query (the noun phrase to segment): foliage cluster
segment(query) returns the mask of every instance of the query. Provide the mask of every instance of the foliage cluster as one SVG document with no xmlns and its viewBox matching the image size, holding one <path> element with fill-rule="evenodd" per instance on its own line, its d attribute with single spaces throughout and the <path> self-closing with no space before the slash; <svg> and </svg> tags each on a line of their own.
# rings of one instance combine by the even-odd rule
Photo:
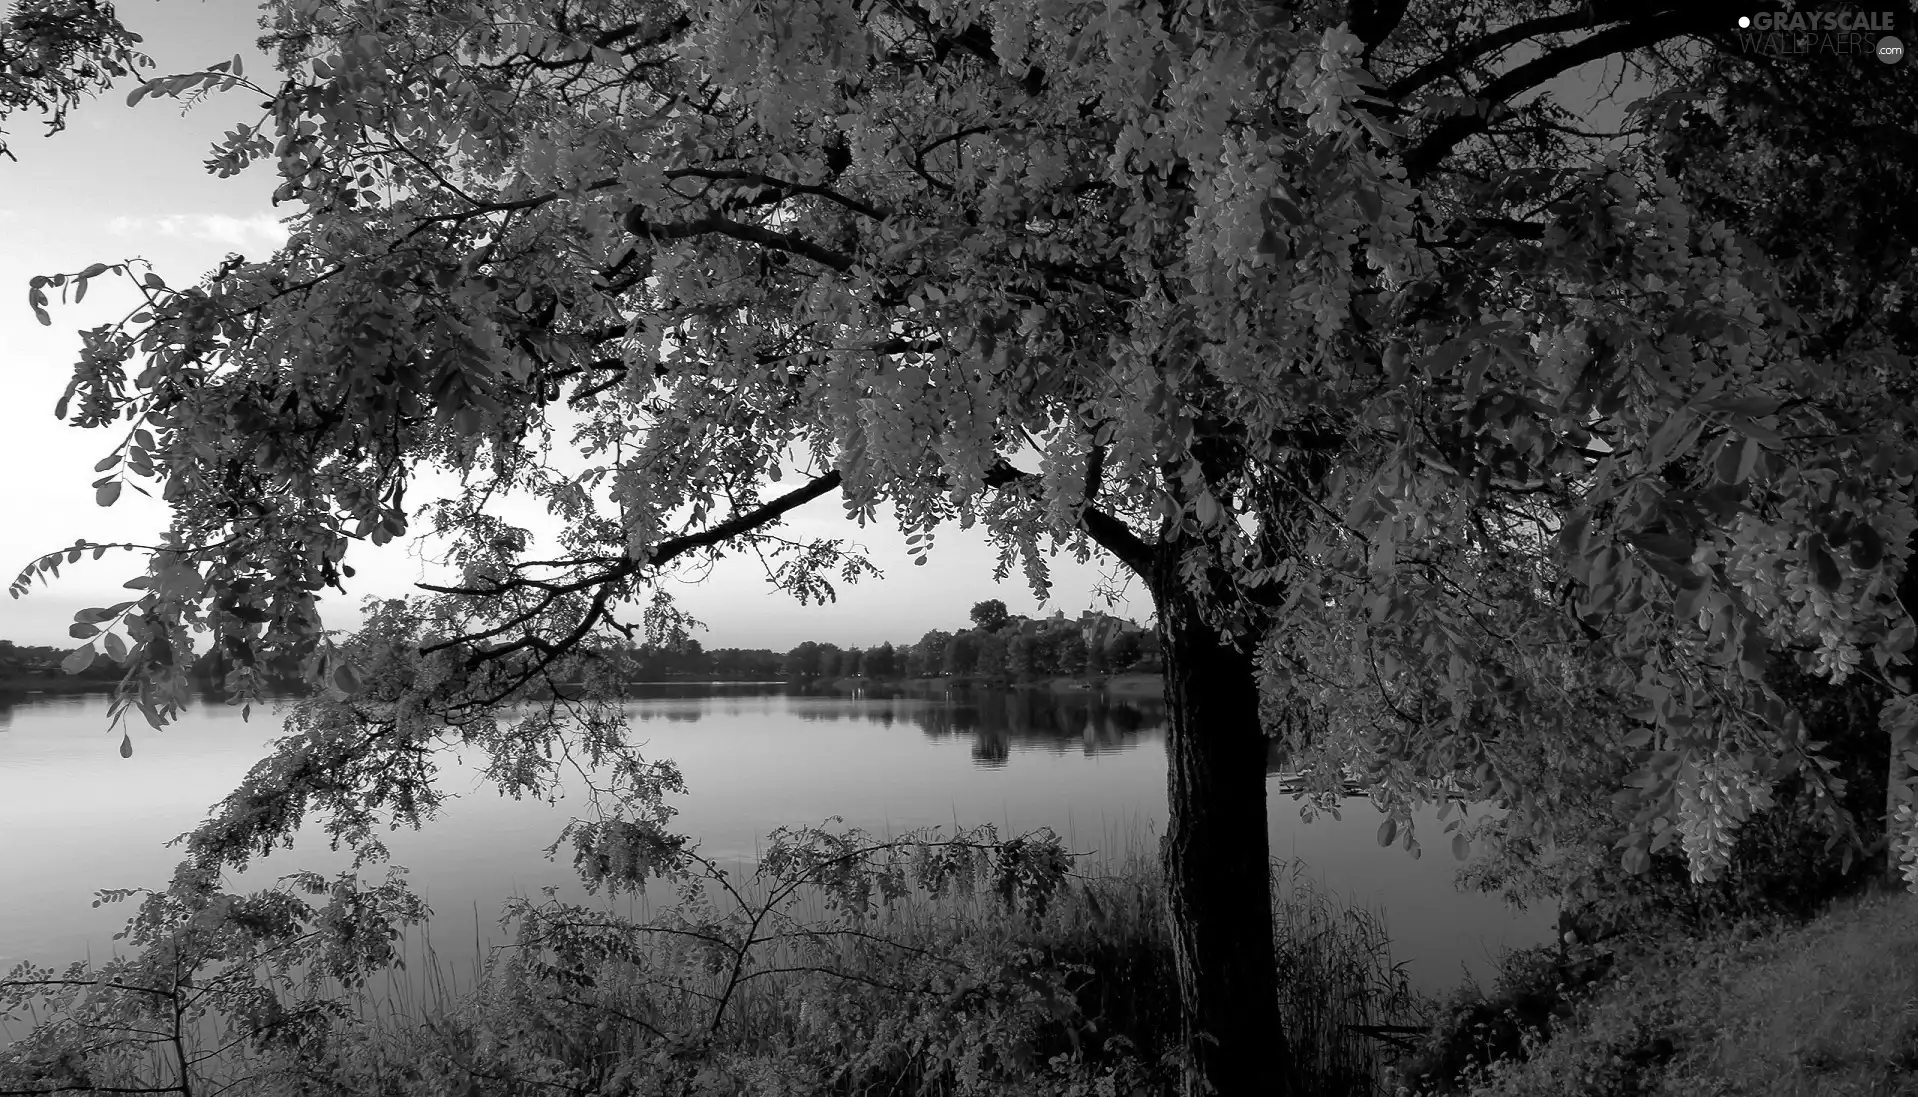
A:
<svg viewBox="0 0 1918 1097">
<path fill-rule="evenodd" d="M 1912 928 L 1913 899 L 1907 894 L 1879 894 L 1837 904 L 1824 916 L 1804 926 L 1766 930 L 1747 925 L 1703 941 L 1688 936 L 1660 942 L 1622 958 L 1616 974 L 1574 1005 L 1567 1020 L 1548 1041 L 1530 1040 L 1523 1056 L 1498 1061 L 1463 1088 L 1474 1097 L 1670 1097 L 1704 1094 L 1751 1097 L 1870 1097 L 1911 1092 L 1918 1083 L 1918 1027 L 1910 1007 L 1918 988 L 1918 939 Z"/>
<path fill-rule="evenodd" d="M 1515 950 L 1502 955 L 1496 983 L 1488 991 L 1469 978 L 1434 1008 L 1433 1022 L 1428 1031 L 1408 1042 L 1408 1053 L 1391 1067 L 1394 1082 L 1423 1093 L 1445 1092 L 1481 1073 L 1494 1062 L 1521 1058 L 1571 1018 L 1581 993 L 1610 972 L 1614 959 L 1607 955 L 1568 962 L 1564 953 L 1548 947 Z"/>
<path fill-rule="evenodd" d="M 1802 714 L 1808 738 L 1826 752 L 1847 820 L 1822 809 L 1820 790 L 1802 775 L 1786 776 L 1772 790 L 1773 807 L 1753 816 L 1728 837 L 1722 868 L 1709 880 L 1696 880 L 1689 858 L 1672 846 L 1653 854 L 1642 873 L 1626 872 L 1609 851 L 1622 826 L 1611 808 L 1610 791 L 1624 777 L 1622 756 L 1598 736 L 1548 751 L 1514 751 L 1508 758 L 1556 767 L 1570 778 L 1552 811 L 1558 825 L 1552 838 L 1516 826 L 1508 816 L 1485 816 L 1461 830 L 1465 839 L 1483 854 L 1461 870 L 1461 885 L 1500 893 L 1517 905 L 1546 900 L 1561 905 L 1560 928 L 1578 945 L 1593 945 L 1620 935 L 1671 932 L 1709 933 L 1751 920 L 1805 920 L 1833 899 L 1851 894 L 1868 882 L 1878 865 L 1833 857 L 1834 846 L 1854 840 L 1866 848 L 1883 847 L 1887 736 L 1875 715 L 1887 691 L 1881 681 L 1862 675 L 1836 685 L 1782 657 L 1773 659 L 1767 671 L 1770 685 Z"/>
<path fill-rule="evenodd" d="M 0 20 L 0 122 L 31 109 L 42 115 L 50 134 L 64 128 L 66 115 L 82 98 L 111 87 L 114 81 L 151 67 L 152 60 L 135 49 L 143 38 L 121 25 L 111 4 L 95 0 L 17 0 Z M 0 129 L 0 157 L 14 158 Z"/>
</svg>

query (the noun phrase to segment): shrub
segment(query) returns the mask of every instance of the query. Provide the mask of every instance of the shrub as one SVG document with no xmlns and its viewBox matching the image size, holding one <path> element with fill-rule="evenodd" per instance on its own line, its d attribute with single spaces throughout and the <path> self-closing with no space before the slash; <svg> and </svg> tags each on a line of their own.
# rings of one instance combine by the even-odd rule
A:
<svg viewBox="0 0 1918 1097">
<path fill-rule="evenodd" d="M 192 977 L 168 985 L 169 998 L 85 983 L 160 969 L 71 970 L 74 985 L 42 983 L 37 1023 L 22 1043 L 0 1055 L 0 1089 L 63 1079 L 98 1086 L 232 1086 L 262 1097 L 300 1093 L 452 1094 L 753 1095 L 788 1097 L 893 1093 L 1078 1097 L 1172 1093 L 1178 1073 L 1178 996 L 1161 890 L 1150 860 L 1137 850 L 1099 876 L 1074 875 L 1071 858 L 1048 832 L 1001 840 L 989 829 L 882 840 L 837 825 L 777 831 L 751 883 L 735 884 L 721 867 L 635 828 L 582 824 L 567 836 L 586 880 L 617 891 L 662 875 L 677 882 L 676 900 L 638 922 L 552 898 L 508 904 L 515 943 L 496 949 L 473 986 L 456 995 L 426 974 L 387 981 L 382 998 L 365 979 L 374 964 L 327 969 L 345 982 L 279 969 L 248 975 L 234 947 L 200 971 L 164 933 L 146 943 L 147 961 L 170 948 Z M 1381 1061 L 1369 1034 L 1425 1018 L 1375 918 L 1333 906 L 1294 866 L 1275 885 L 1287 1025 L 1300 1092 L 1371 1097 Z M 151 1039 L 179 1003 L 205 1010 L 204 1025 L 173 1028 L 181 1040 Z M 281 930 L 303 940 L 308 919 L 289 906 Z M 38 973 L 17 971 L 11 993 L 23 1005 Z M 220 999 L 193 997 L 215 984 L 235 991 Z"/>
</svg>

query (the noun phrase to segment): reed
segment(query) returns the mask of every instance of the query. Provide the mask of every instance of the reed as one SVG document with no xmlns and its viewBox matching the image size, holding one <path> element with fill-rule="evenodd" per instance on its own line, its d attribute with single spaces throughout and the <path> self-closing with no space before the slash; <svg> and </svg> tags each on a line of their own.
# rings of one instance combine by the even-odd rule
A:
<svg viewBox="0 0 1918 1097">
<path fill-rule="evenodd" d="M 515 941 L 487 946 L 476 917 L 465 977 L 435 947 L 431 923 L 408 935 L 399 965 L 355 987 L 319 980 L 307 992 L 341 1007 L 332 1023 L 295 1045 L 254 1046 L 212 1026 L 198 1037 L 221 1054 L 197 1060 L 185 1093 L 495 1094 L 878 1095 L 1158 1094 L 1176 1090 L 1180 1039 L 1170 937 L 1151 835 L 1122 836 L 1087 872 L 1071 871 L 1040 899 L 1007 882 L 1001 844 L 915 846 L 883 839 L 860 846 L 868 868 L 887 856 L 925 868 L 925 857 L 953 856 L 953 871 L 899 877 L 863 910 L 846 901 L 859 885 L 828 857 L 801 871 L 736 885 L 717 867 L 681 884 L 672 900 L 653 893 L 631 919 L 549 900 L 514 904 Z M 1377 917 L 1325 895 L 1299 863 L 1275 863 L 1273 898 L 1293 1093 L 1373 1097 L 1388 1056 L 1375 1034 L 1426 1021 L 1430 1007 L 1414 994 Z M 95 1085 L 172 1087 L 182 1074 L 158 1057 L 100 1059 Z M 12 1079 L 0 1051 L 0 1083 Z"/>
</svg>

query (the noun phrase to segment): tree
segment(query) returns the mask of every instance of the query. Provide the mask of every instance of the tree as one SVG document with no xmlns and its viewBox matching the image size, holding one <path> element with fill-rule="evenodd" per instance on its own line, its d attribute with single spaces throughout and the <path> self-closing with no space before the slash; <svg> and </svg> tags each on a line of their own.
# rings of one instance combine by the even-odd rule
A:
<svg viewBox="0 0 1918 1097">
<path fill-rule="evenodd" d="M 821 672 L 821 651 L 819 643 L 806 641 L 795 646 L 787 655 L 784 666 L 784 673 L 790 677 L 808 678 L 817 677 Z"/>
<path fill-rule="evenodd" d="M 1103 678 L 1112 672 L 1107 660 L 1108 640 L 1095 634 L 1093 643 L 1088 644 L 1082 639 L 1081 643 L 1084 665 L 1084 672 L 1088 678 Z"/>
<path fill-rule="evenodd" d="M 874 648 L 868 649 L 864 670 L 868 676 L 877 679 L 894 677 L 898 672 L 897 661 L 894 646 L 889 642 L 885 642 Z"/>
<path fill-rule="evenodd" d="M 921 639 L 910 648 L 905 659 L 904 673 L 908 677 L 936 677 L 943 673 L 947 650 L 952 640 L 952 634 L 941 630 L 933 629 L 924 634 Z"/>
<path fill-rule="evenodd" d="M 958 677 L 969 676 L 975 672 L 980 652 L 981 639 L 979 633 L 969 630 L 955 633 L 946 647 L 942 660 L 942 672 L 948 676 Z"/>
<path fill-rule="evenodd" d="M 1065 632 L 1053 622 L 1042 622 L 1032 630 L 1029 662 L 1032 675 L 1040 678 L 1052 676 L 1061 673 L 1061 649 Z"/>
<path fill-rule="evenodd" d="M 985 633 L 980 639 L 975 671 L 976 675 L 984 681 L 1004 681 L 1008 675 L 1008 633 L 1004 630 Z"/>
<path fill-rule="evenodd" d="M 1139 661 L 1141 636 L 1139 632 L 1124 630 L 1115 630 L 1107 639 L 1103 647 L 1105 664 L 1111 673 L 1120 673 L 1131 669 Z"/>
<path fill-rule="evenodd" d="M 1014 682 L 1032 681 L 1037 672 L 1034 662 L 1035 641 L 1031 631 L 1023 628 L 1007 636 L 1005 664 L 1007 678 Z"/>
<path fill-rule="evenodd" d="M 1663 104 L 1655 130 L 1664 161 L 1691 203 L 1754 239 L 1778 264 L 1783 289 L 1805 322 L 1806 336 L 1830 356 L 1817 384 L 1801 387 L 1800 398 L 1818 404 L 1849 431 L 1867 419 L 1911 438 L 1913 418 L 1899 414 L 1918 403 L 1913 371 L 1892 366 L 1918 357 L 1918 319 L 1907 305 L 1918 293 L 1918 170 L 1912 166 L 1918 153 L 1918 91 L 1875 59 L 1831 57 L 1816 65 L 1759 51 L 1703 56 L 1682 89 Z M 1909 809 L 1903 835 L 1894 823 L 1912 796 L 1904 761 L 1918 723 L 1905 715 L 1866 731 L 1886 733 L 1885 871 L 1897 876 L 1915 839 Z M 1830 682 L 1812 688 L 1829 695 L 1845 689 L 1847 679 L 1874 674 L 1858 650 L 1857 666 L 1824 643 L 1822 662 L 1802 647 L 1798 666 Z M 1918 605 L 1918 571 L 1909 566 L 1910 546 L 1897 600 L 1908 612 Z M 1910 657 L 1900 666 L 1877 661 L 1899 693 L 1913 692 Z M 1889 150 L 1889 155 L 1857 155 L 1867 146 Z M 1880 539 L 1895 532 L 1868 527 Z M 1842 462 L 1832 462 L 1832 472 L 1847 473 Z M 1850 372 L 1830 368 L 1850 360 Z M 1825 536 L 1831 546 L 1847 538 Z"/>
<path fill-rule="evenodd" d="M 1062 675 L 1076 677 L 1088 674 L 1088 651 L 1082 633 L 1076 628 L 1069 628 L 1060 635 L 1056 651 L 1057 672 Z"/>
<path fill-rule="evenodd" d="M 390 540 L 421 512 L 404 501 L 420 462 L 460 471 L 468 489 L 430 514 L 464 569 L 424 610 L 434 671 L 407 710 L 462 718 L 510 700 L 623 627 L 614 614 L 667 568 L 738 545 L 768 553 L 772 579 L 808 600 L 861 571 L 841 544 L 787 542 L 771 530 L 795 506 L 837 490 L 857 521 L 889 503 L 920 560 L 943 521 L 980 522 L 1043 593 L 1046 541 L 1110 554 L 1152 594 L 1170 718 L 1166 868 L 1194 1092 L 1280 1090 L 1260 712 L 1357 692 L 1395 718 L 1379 732 L 1347 723 L 1352 750 L 1415 755 L 1381 795 L 1425 795 L 1469 754 L 1475 794 L 1500 795 L 1498 759 L 1471 731 L 1481 711 L 1558 664 L 1581 625 L 1605 634 L 1608 665 L 1648 699 L 1655 745 L 1625 853 L 1640 857 L 1679 811 L 1671 770 L 1728 757 L 1740 738 L 1790 754 L 1788 714 L 1750 678 L 1785 614 L 1853 582 L 1856 608 L 1823 643 L 1900 654 L 1888 583 L 1903 564 L 1901 441 L 1867 433 L 1846 458 L 1847 491 L 1831 502 L 1802 438 L 1837 434 L 1821 411 L 1786 401 L 1814 362 L 1745 248 L 1673 197 L 1656 163 L 1613 156 L 1535 91 L 1576 65 L 1688 36 L 1730 35 L 1732 5 L 1621 4 L 1281 10 L 1229 3 L 1198 10 L 995 2 L 973 12 L 788 0 L 767 8 L 611 4 L 587 20 L 504 2 L 409 21 L 409 3 L 272 11 L 288 73 L 264 130 L 240 130 L 214 155 L 216 171 L 270 160 L 302 212 L 286 249 L 179 290 L 142 276 L 147 307 L 90 334 L 64 410 L 82 425 L 131 424 L 97 491 L 109 503 L 128 479 L 159 479 L 175 520 L 135 599 L 78 621 L 135 673 L 134 703 L 158 723 L 184 702 L 174 651 L 199 626 L 249 664 L 293 668 L 348 695 L 361 673 L 325 639 L 315 597 L 341 577 L 352 540 Z M 1525 652 L 1475 614 L 1473 575 L 1491 590 L 1535 581 L 1574 603 L 1553 625 L 1535 590 L 1516 604 L 1558 647 Z M 509 487 L 541 496 L 572 528 L 562 555 L 535 554 L 484 507 Z M 583 419 L 584 475 L 556 473 L 536 449 L 560 400 Z M 1382 651 L 1442 682 L 1405 710 L 1358 671 Z M 1829 533 L 1803 537 L 1810 505 L 1893 546 L 1839 562 Z M 1696 447 L 1714 484 L 1667 481 L 1671 455 Z M 1550 714 L 1507 706 L 1513 734 L 1552 734 Z M 1790 556 L 1800 568 L 1758 594 L 1739 585 Z M 1030 674 L 1031 636 L 1009 638 L 1008 670 Z M 184 95 L 222 78 L 147 84 L 148 94 Z"/>
<path fill-rule="evenodd" d="M 1010 619 L 1010 614 L 1003 600 L 991 599 L 975 603 L 970 612 L 970 618 L 976 629 L 983 633 L 993 633 L 1003 627 Z"/>
</svg>

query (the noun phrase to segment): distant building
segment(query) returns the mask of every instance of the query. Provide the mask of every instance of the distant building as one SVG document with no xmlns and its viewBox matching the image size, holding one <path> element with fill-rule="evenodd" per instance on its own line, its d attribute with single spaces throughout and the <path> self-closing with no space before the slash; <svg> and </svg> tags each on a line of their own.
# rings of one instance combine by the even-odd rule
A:
<svg viewBox="0 0 1918 1097">
<path fill-rule="evenodd" d="M 1103 643 L 1112 636 L 1133 633 L 1143 633 L 1144 629 L 1133 621 L 1089 608 L 1081 613 L 1078 621 L 1082 637 L 1089 648 Z M 1063 611 L 1057 617 L 1063 619 Z"/>
</svg>

